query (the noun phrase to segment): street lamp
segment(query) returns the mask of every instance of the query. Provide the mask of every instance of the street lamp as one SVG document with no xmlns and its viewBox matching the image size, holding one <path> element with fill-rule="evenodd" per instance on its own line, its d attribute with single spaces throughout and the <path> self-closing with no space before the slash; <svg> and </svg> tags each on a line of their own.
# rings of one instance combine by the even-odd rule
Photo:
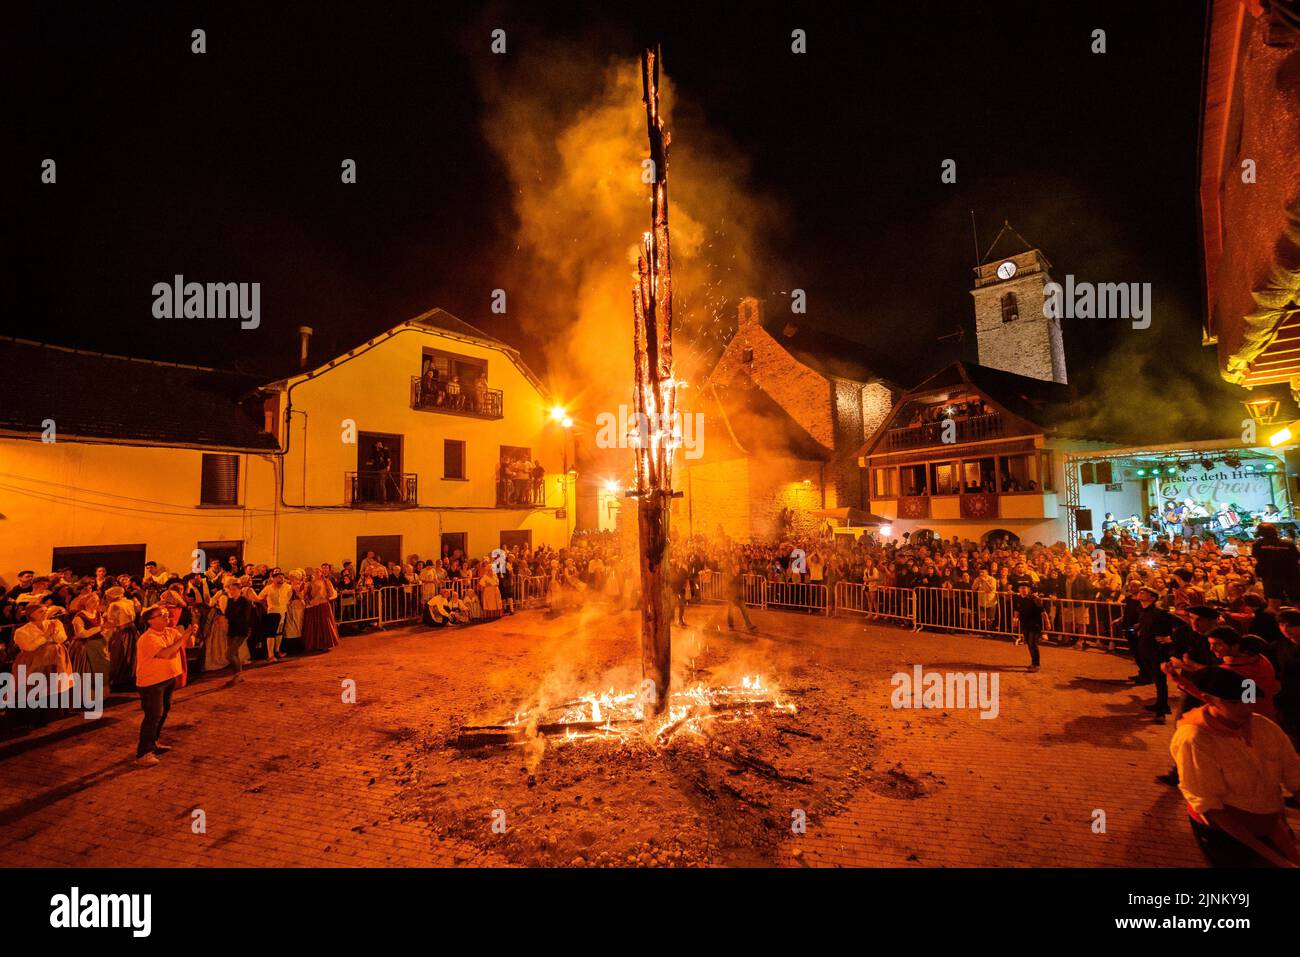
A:
<svg viewBox="0 0 1300 957">
<path fill-rule="evenodd" d="M 1242 404 L 1246 409 L 1250 418 L 1259 424 L 1271 424 L 1277 416 L 1280 406 L 1280 402 L 1277 398 L 1261 397 L 1249 400 L 1243 400 Z"/>
</svg>

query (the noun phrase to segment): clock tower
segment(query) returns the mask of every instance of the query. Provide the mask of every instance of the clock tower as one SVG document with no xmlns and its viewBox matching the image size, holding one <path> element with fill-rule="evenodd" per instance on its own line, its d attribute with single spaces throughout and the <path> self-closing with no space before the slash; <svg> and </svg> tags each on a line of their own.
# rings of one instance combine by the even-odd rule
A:
<svg viewBox="0 0 1300 957">
<path fill-rule="evenodd" d="M 1052 281 L 1049 272 L 1051 264 L 1039 250 L 1029 246 L 1008 224 L 1004 225 L 981 264 L 974 269 L 975 281 L 973 291 L 979 364 L 1033 378 L 1063 383 L 1067 381 L 1065 357 L 1060 319 L 1046 317 L 1044 307 L 1046 284 Z"/>
</svg>

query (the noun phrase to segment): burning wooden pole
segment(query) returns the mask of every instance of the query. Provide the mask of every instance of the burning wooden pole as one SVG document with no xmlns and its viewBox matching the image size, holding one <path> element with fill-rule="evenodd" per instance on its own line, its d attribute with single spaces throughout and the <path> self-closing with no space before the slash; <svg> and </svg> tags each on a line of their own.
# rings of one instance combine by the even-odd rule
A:
<svg viewBox="0 0 1300 957">
<path fill-rule="evenodd" d="M 668 138 L 660 116 L 658 52 L 647 49 L 642 55 L 643 94 L 654 178 L 651 211 L 651 231 L 645 234 L 638 264 L 638 282 L 633 294 L 636 437 L 634 442 L 641 581 L 643 688 L 654 693 L 653 713 L 662 714 L 668 699 L 670 681 L 672 600 L 667 572 L 673 453 L 676 444 L 675 383 L 672 348 L 672 293 L 669 244 L 667 177 Z"/>
</svg>

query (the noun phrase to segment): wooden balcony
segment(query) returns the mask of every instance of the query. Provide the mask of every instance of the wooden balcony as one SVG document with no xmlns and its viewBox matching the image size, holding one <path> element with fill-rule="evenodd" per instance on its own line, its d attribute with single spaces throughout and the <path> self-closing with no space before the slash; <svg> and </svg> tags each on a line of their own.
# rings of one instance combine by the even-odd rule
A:
<svg viewBox="0 0 1300 957">
<path fill-rule="evenodd" d="M 1001 413 L 996 412 L 964 419 L 943 420 L 916 426 L 888 429 L 885 436 L 884 451 L 896 451 L 948 444 L 957 444 L 1001 437 L 1005 433 Z M 943 443 L 945 421 L 952 421 L 956 425 L 953 443 Z"/>
</svg>

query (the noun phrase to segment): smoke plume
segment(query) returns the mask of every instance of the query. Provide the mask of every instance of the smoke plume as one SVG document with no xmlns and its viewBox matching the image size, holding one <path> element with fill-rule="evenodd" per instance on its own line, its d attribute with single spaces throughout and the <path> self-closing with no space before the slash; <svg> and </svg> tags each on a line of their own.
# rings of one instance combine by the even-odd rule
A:
<svg viewBox="0 0 1300 957">
<path fill-rule="evenodd" d="M 648 150 L 638 49 L 606 62 L 579 45 L 556 43 L 496 60 L 479 78 L 486 106 L 485 136 L 505 167 L 512 189 L 514 254 L 506 259 L 512 307 L 526 334 L 545 343 L 548 381 L 584 422 L 632 400 L 632 292 L 638 246 L 649 227 L 650 187 L 641 177 Z M 680 97 L 671 80 L 671 50 L 665 51 L 662 101 L 670 135 L 669 190 L 675 309 L 675 354 L 679 378 L 693 384 L 711 365 L 723 337 L 734 325 L 734 302 L 751 288 L 760 265 L 761 236 L 775 217 L 771 206 L 745 192 L 746 162 L 708 129 L 703 116 Z"/>
</svg>

